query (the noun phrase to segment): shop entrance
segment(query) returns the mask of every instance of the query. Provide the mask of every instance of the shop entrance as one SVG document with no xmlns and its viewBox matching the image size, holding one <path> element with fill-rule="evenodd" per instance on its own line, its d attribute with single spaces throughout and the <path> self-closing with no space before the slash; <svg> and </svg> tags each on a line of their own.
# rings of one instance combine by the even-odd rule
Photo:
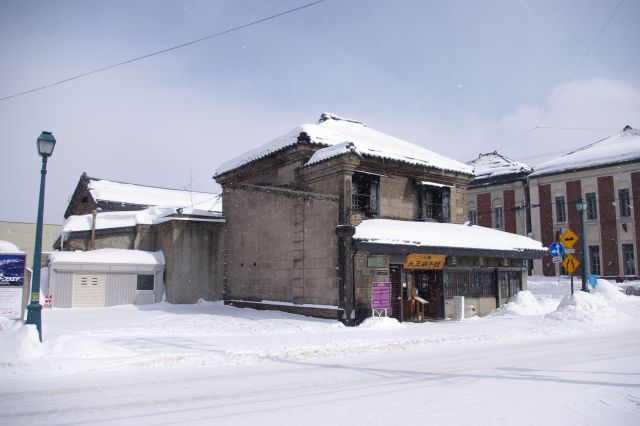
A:
<svg viewBox="0 0 640 426">
<path fill-rule="evenodd" d="M 444 318 L 443 311 L 443 275 L 441 270 L 414 270 L 415 284 L 418 296 L 426 300 L 428 303 L 425 307 L 425 315 L 427 318 L 438 319 Z"/>
<path fill-rule="evenodd" d="M 390 265 L 390 279 L 392 286 L 392 309 L 391 316 L 399 321 L 422 321 L 429 318 L 436 319 L 443 318 L 442 277 L 442 271 L 434 270 L 419 270 L 405 269 L 400 265 Z"/>
</svg>

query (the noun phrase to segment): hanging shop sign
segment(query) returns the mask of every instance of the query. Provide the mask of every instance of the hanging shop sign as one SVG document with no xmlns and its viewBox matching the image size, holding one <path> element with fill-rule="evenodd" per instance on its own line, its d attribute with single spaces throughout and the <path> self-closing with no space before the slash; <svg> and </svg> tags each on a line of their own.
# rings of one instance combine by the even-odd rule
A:
<svg viewBox="0 0 640 426">
<path fill-rule="evenodd" d="M 425 254 L 409 254 L 403 267 L 406 269 L 431 270 L 442 270 L 445 264 L 446 255 Z"/>
</svg>

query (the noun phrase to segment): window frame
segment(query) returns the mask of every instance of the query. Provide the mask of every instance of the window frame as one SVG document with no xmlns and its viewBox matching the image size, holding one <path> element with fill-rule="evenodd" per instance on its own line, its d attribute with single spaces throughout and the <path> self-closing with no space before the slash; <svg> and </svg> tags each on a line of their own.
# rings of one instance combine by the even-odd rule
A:
<svg viewBox="0 0 640 426">
<path fill-rule="evenodd" d="M 470 224 L 473 225 L 477 225 L 477 210 L 474 208 L 470 208 L 468 212 L 468 219 Z"/>
<path fill-rule="evenodd" d="M 590 274 L 601 275 L 601 266 L 600 253 L 600 249 L 599 245 L 588 245 L 589 266 Z"/>
<path fill-rule="evenodd" d="M 504 229 L 504 209 L 502 205 L 498 206 L 494 206 L 494 228 L 497 229 Z"/>
<path fill-rule="evenodd" d="M 355 213 L 360 213 L 368 217 L 379 215 L 379 198 L 380 176 L 362 172 L 354 172 L 352 176 L 351 189 L 351 211 Z"/>
<path fill-rule="evenodd" d="M 635 257 L 634 248 L 634 244 L 630 243 L 626 243 L 621 245 L 622 258 L 623 262 L 623 268 L 624 276 L 635 276 L 636 272 Z"/>
<path fill-rule="evenodd" d="M 595 192 L 585 193 L 585 199 L 587 204 L 586 215 L 586 220 L 597 220 L 598 218 L 597 196 Z"/>
<path fill-rule="evenodd" d="M 556 223 L 566 223 L 567 221 L 566 206 L 566 201 L 565 196 L 556 196 L 555 199 L 556 219 Z"/>
<path fill-rule="evenodd" d="M 441 223 L 447 223 L 451 222 L 451 210 L 450 206 L 451 202 L 451 188 L 447 186 L 435 186 L 426 184 L 422 184 L 420 187 L 420 221 L 433 221 Z"/>
<path fill-rule="evenodd" d="M 621 218 L 626 217 L 631 217 L 631 201 L 629 188 L 622 188 L 618 190 L 619 214 Z M 624 198 L 623 196 L 624 193 Z"/>
<path fill-rule="evenodd" d="M 154 291 L 155 289 L 155 274 L 137 274 L 136 277 L 136 291 Z M 149 279 L 149 276 L 151 279 L 151 288 L 141 288 L 141 286 L 143 287 L 148 286 L 149 282 L 143 282 Z"/>
</svg>

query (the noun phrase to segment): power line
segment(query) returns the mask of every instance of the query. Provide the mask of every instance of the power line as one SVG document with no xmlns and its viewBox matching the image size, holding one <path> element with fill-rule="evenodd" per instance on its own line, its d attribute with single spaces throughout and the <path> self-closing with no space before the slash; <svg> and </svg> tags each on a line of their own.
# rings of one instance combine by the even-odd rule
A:
<svg viewBox="0 0 640 426">
<path fill-rule="evenodd" d="M 573 70 L 569 78 L 562 86 L 552 101 L 545 110 L 542 116 L 533 127 L 498 149 L 501 150 L 511 145 L 533 131 L 537 129 L 547 116 L 550 111 L 562 94 L 568 85 L 573 79 L 578 70 L 581 66 L 611 21 L 614 17 L 625 0 L 620 0 L 617 5 L 596 36 L 583 56 Z"/>
<path fill-rule="evenodd" d="M 236 31 L 298 11 L 324 2 L 327 0 L 318 0 L 313 2 L 266 17 L 222 31 L 164 49 L 150 53 L 114 64 L 103 67 L 66 78 L 62 80 L 0 98 L 0 101 L 3 101 L 49 88 L 81 78 L 108 70 L 142 60 L 171 51 L 175 50 L 217 37 Z"/>
</svg>

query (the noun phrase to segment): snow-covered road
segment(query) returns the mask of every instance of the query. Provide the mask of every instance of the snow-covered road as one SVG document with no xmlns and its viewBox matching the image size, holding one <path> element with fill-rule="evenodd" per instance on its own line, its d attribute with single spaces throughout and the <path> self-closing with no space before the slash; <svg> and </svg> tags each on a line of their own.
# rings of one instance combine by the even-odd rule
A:
<svg viewBox="0 0 640 426">
<path fill-rule="evenodd" d="M 330 424 L 541 425 L 631 425 L 640 424 L 640 298 L 604 293 L 579 297 L 577 304 L 557 308 L 566 286 L 543 282 L 531 286 L 536 298 L 525 298 L 491 317 L 454 322 L 403 324 L 384 321 L 350 329 L 332 322 L 276 313 L 239 310 L 215 304 L 183 306 L 155 305 L 140 309 L 129 307 L 46 311 L 48 341 L 40 348 L 25 346 L 14 362 L 0 363 L 0 411 L 3 425 L 34 424 L 227 424 Z M 0 344 L 11 339 L 9 329 Z"/>
</svg>

